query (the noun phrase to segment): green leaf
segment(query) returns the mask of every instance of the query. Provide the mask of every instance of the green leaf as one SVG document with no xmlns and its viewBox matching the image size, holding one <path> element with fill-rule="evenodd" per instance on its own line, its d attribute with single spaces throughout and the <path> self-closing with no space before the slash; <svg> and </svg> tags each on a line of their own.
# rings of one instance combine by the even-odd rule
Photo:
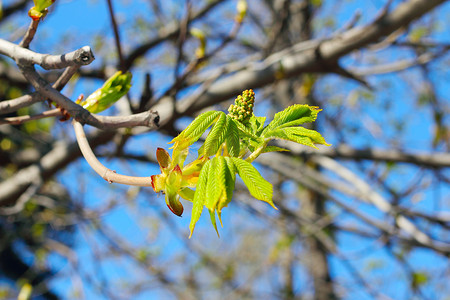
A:
<svg viewBox="0 0 450 300">
<path fill-rule="evenodd" d="M 320 133 L 314 130 L 307 129 L 303 127 L 287 127 L 285 128 L 280 128 L 270 132 L 268 132 L 265 138 L 273 138 L 287 140 L 315 148 L 318 149 L 314 144 L 319 144 L 328 145 L 325 140 Z"/>
<path fill-rule="evenodd" d="M 221 145 L 225 140 L 227 133 L 227 125 L 226 127 L 227 119 L 225 113 L 221 112 L 219 118 L 212 128 L 206 139 L 204 143 L 204 151 L 203 155 L 206 157 L 216 154 L 216 153 Z"/>
<path fill-rule="evenodd" d="M 225 192 L 223 195 L 225 197 L 221 197 L 218 202 L 216 206 L 220 221 L 221 221 L 222 224 L 221 217 L 221 211 L 223 207 L 226 207 L 231 200 L 232 198 L 235 185 L 236 173 L 237 172 L 236 168 L 233 163 L 232 159 L 229 157 L 225 157 L 224 160 L 226 166 L 225 171 L 225 182 L 226 180 L 225 189 L 226 187 Z"/>
<path fill-rule="evenodd" d="M 272 199 L 273 193 L 273 189 L 271 184 L 263 178 L 257 170 L 249 163 L 241 159 L 232 157 L 233 163 L 237 170 L 237 172 L 247 187 L 252 196 L 259 200 L 265 201 L 266 202 L 276 209 Z"/>
<path fill-rule="evenodd" d="M 318 112 L 321 110 L 314 106 L 296 104 L 288 107 L 284 110 L 275 114 L 274 118 L 267 126 L 261 134 L 265 136 L 267 132 L 269 132 L 277 128 L 281 128 L 291 126 L 295 126 L 310 122 L 314 122 L 316 120 Z"/>
<path fill-rule="evenodd" d="M 211 159 L 211 166 L 208 173 L 208 180 L 206 190 L 206 201 L 205 206 L 211 211 L 215 210 L 217 202 L 218 202 L 221 195 L 225 190 L 226 183 L 225 172 L 226 165 L 225 161 L 223 157 L 215 157 Z"/>
<path fill-rule="evenodd" d="M 175 148 L 176 146 L 184 148 L 188 147 L 198 140 L 202 135 L 216 120 L 219 114 L 224 114 L 223 112 L 215 111 L 209 111 L 201 114 L 193 120 L 189 126 L 185 129 L 176 137 L 168 144 L 177 143 L 172 147 Z"/>
<path fill-rule="evenodd" d="M 207 161 L 203 167 L 200 173 L 199 178 L 194 196 L 193 201 L 193 205 L 191 219 L 189 227 L 190 229 L 190 234 L 189 238 L 191 238 L 195 227 L 195 225 L 198 221 L 201 215 L 206 198 L 206 189 L 209 170 L 212 161 Z"/>
<path fill-rule="evenodd" d="M 243 124 L 240 122 L 236 120 L 232 119 L 233 123 L 234 122 L 238 129 L 244 137 L 252 138 L 253 139 L 257 140 L 259 137 L 254 134 L 253 133 L 251 129 L 247 127 Z"/>
<path fill-rule="evenodd" d="M 275 152 L 282 152 L 289 151 L 288 149 L 280 148 L 282 147 L 272 146 L 267 146 L 263 151 L 262 153 Z"/>
<path fill-rule="evenodd" d="M 219 232 L 218 232 L 216 220 L 215 212 L 214 210 L 210 211 L 212 210 L 209 211 L 210 215 L 211 222 L 219 238 L 220 238 Z"/>
<path fill-rule="evenodd" d="M 131 86 L 131 82 L 132 76 L 130 72 L 127 72 L 123 75 L 121 71 L 118 71 L 105 82 L 102 87 L 98 89 L 93 93 L 87 97 L 84 101 L 81 101 L 80 105 L 92 113 L 98 113 L 103 111 L 110 107 L 129 91 Z"/>
<path fill-rule="evenodd" d="M 237 127 L 235 123 L 231 117 L 227 116 L 227 127 L 226 132 L 227 130 L 226 141 L 226 145 L 229 155 L 236 157 L 239 156 L 240 150 L 239 132 Z"/>
<path fill-rule="evenodd" d="M 249 121 L 252 131 L 254 135 L 259 136 L 261 132 L 264 127 L 264 122 L 265 124 L 266 117 L 257 117 L 253 115 L 252 115 Z"/>
<path fill-rule="evenodd" d="M 178 192 L 179 195 L 184 199 L 189 201 L 193 201 L 195 193 L 195 191 L 187 187 L 182 187 Z"/>
</svg>

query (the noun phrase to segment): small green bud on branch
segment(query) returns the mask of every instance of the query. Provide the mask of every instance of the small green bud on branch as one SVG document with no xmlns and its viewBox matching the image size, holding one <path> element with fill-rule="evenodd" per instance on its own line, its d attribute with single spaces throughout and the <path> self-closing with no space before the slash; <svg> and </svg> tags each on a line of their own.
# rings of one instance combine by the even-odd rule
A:
<svg viewBox="0 0 450 300">
<path fill-rule="evenodd" d="M 48 7 L 49 7 L 56 1 L 54 0 L 33 0 L 34 4 L 34 6 L 29 10 L 28 15 L 35 21 L 39 20 L 44 18 L 48 12 Z"/>
</svg>

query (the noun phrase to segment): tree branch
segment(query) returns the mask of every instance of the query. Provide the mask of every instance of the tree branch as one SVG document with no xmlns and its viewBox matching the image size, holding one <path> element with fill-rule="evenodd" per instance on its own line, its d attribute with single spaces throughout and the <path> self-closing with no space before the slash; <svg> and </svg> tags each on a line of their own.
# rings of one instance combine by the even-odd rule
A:
<svg viewBox="0 0 450 300">
<path fill-rule="evenodd" d="M 7 179 L 0 182 L 0 206 L 10 206 L 15 204 L 19 196 L 32 184 L 39 181 L 45 182 L 50 177 L 76 159 L 82 155 L 76 142 L 68 143 L 60 141 L 62 142 L 55 142 L 48 153 L 41 155 L 40 159 L 33 164 L 16 172 L 15 174 Z M 90 135 L 90 144 L 96 147 L 110 141 L 117 133 L 113 131 L 98 131 Z"/>
<path fill-rule="evenodd" d="M 366 149 L 355 149 L 347 145 L 340 145 L 336 147 L 320 147 L 319 150 L 306 148 L 297 144 L 287 143 L 277 143 L 278 146 L 289 149 L 293 155 L 306 157 L 325 156 L 332 158 L 336 158 L 356 160 L 367 160 L 402 163 L 408 163 L 431 168 L 443 168 L 450 167 L 450 153 L 440 152 L 426 153 L 428 152 L 406 152 L 392 149 L 390 150 L 374 149 L 370 148 Z"/>
<path fill-rule="evenodd" d="M 26 33 L 22 40 L 19 44 L 19 46 L 25 48 L 29 48 L 29 45 L 33 39 L 37 30 L 38 24 L 39 26 L 40 19 L 36 20 L 32 20 Z"/>
<path fill-rule="evenodd" d="M 142 56 L 149 50 L 161 43 L 168 40 L 175 38 L 179 35 L 180 31 L 180 25 L 176 22 L 171 22 L 173 23 L 165 24 L 161 29 L 158 36 L 148 41 L 143 43 L 138 47 L 131 51 L 125 60 L 125 68 L 129 69 L 136 59 Z M 191 22 L 203 16 L 216 6 L 225 0 L 216 0 L 210 2 L 197 12 L 193 13 L 191 17 L 188 21 Z"/>
<path fill-rule="evenodd" d="M 104 166 L 97 158 L 90 147 L 84 132 L 83 125 L 76 121 L 74 119 L 72 123 L 74 128 L 78 144 L 83 155 L 86 160 L 91 167 L 105 180 L 110 183 L 119 183 L 128 185 L 143 186 L 152 186 L 152 182 L 151 177 L 140 177 L 117 174 L 116 171 L 111 170 Z"/>
<path fill-rule="evenodd" d="M 402 27 L 406 26 L 411 22 L 425 14 L 446 0 L 411 0 L 401 4 L 393 11 L 365 26 L 353 28 L 339 35 L 324 41 L 309 41 L 302 43 L 302 49 L 296 51 L 297 45 L 281 51 L 283 55 L 276 53 L 259 63 L 247 63 L 244 69 L 220 80 L 212 84 L 209 90 L 195 100 L 188 96 L 181 101 L 177 103 L 176 110 L 177 114 L 191 114 L 204 108 L 228 99 L 237 95 L 243 90 L 250 88 L 258 88 L 279 80 L 280 70 L 285 78 L 290 78 L 306 72 L 324 72 L 329 70 L 324 69 L 323 65 L 331 65 L 342 57 L 356 50 L 363 48 Z M 173 119 L 174 113 L 167 111 L 167 115 L 162 115 L 163 125 Z M 320 58 L 315 55 L 320 44 Z M 161 107 L 157 104 L 154 110 L 160 111 Z"/>
<path fill-rule="evenodd" d="M 0 39 L 0 54 L 3 54 L 15 60 L 17 64 L 22 66 L 36 64 L 47 70 L 65 68 L 74 65 L 88 65 L 94 60 L 94 56 L 89 46 L 85 46 L 72 52 L 60 55 L 40 54 L 19 46 L 8 41 Z"/>
<path fill-rule="evenodd" d="M 0 115 L 9 113 L 17 110 L 23 107 L 29 106 L 37 102 L 45 100 L 38 92 L 34 92 L 34 93 L 27 95 L 22 96 L 14 99 L 2 101 L 0 103 Z M 73 66 L 67 67 L 61 75 L 53 85 L 52 87 L 60 92 L 62 89 L 77 71 L 79 68 L 78 64 Z"/>
<path fill-rule="evenodd" d="M 157 128 L 159 123 L 159 117 L 158 113 L 151 110 L 137 114 L 126 116 L 103 116 L 92 114 L 81 106 L 73 102 L 53 88 L 39 76 L 33 67 L 23 67 L 19 66 L 23 74 L 39 93 L 57 103 L 60 107 L 65 109 L 73 118 L 82 123 L 91 125 L 100 129 L 114 129 L 126 127 L 146 126 L 152 129 Z"/>
</svg>

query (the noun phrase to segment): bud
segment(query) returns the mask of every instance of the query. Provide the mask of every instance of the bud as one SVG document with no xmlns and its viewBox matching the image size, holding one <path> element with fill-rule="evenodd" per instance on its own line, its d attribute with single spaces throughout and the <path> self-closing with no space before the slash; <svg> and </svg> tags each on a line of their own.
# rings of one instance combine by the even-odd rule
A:
<svg viewBox="0 0 450 300">
<path fill-rule="evenodd" d="M 254 91 L 250 89 L 242 92 L 242 94 L 238 96 L 235 100 L 235 104 L 230 106 L 228 110 L 231 117 L 243 123 L 247 123 L 253 113 L 254 102 L 255 96 Z"/>
<path fill-rule="evenodd" d="M 160 166 L 161 172 L 165 171 L 163 170 L 167 168 L 168 168 L 171 162 L 171 159 L 169 154 L 165 149 L 161 148 L 157 148 L 157 150 L 156 154 L 157 160 Z"/>
<path fill-rule="evenodd" d="M 190 34 L 194 37 L 198 39 L 200 43 L 199 47 L 195 50 L 196 57 L 199 58 L 199 59 L 204 57 L 206 53 L 206 38 L 205 33 L 201 30 L 197 28 L 193 28 L 190 30 Z"/>
<path fill-rule="evenodd" d="M 55 1 L 56 0 L 33 0 L 35 6 L 33 7 L 29 10 L 28 15 L 35 21 L 36 21 L 45 17 L 48 12 L 48 7 L 52 5 Z"/>
<path fill-rule="evenodd" d="M 241 23 L 242 23 L 247 13 L 247 7 L 248 9 L 247 1 L 245 0 L 239 0 L 237 4 L 237 13 L 235 18 L 236 22 Z"/>
<path fill-rule="evenodd" d="M 104 85 L 89 96 L 86 100 L 79 104 L 92 113 L 98 113 L 105 110 L 115 103 L 123 96 L 128 92 L 131 86 L 131 81 L 132 75 L 128 72 L 124 74 L 120 71 L 118 71 L 104 83 Z"/>
</svg>

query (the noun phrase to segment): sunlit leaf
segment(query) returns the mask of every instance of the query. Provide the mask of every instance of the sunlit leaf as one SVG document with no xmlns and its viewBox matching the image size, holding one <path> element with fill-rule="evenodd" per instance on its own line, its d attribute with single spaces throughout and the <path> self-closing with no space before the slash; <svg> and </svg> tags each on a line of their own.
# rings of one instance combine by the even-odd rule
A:
<svg viewBox="0 0 450 300">
<path fill-rule="evenodd" d="M 276 209 L 272 199 L 273 193 L 273 188 L 271 184 L 263 178 L 253 165 L 241 159 L 232 157 L 233 163 L 237 170 L 237 172 L 247 187 L 252 196 L 259 200 L 265 201 L 266 202 Z"/>
<path fill-rule="evenodd" d="M 314 122 L 316 120 L 318 112 L 321 110 L 314 106 L 296 104 L 288 107 L 284 110 L 275 114 L 274 118 L 263 131 L 262 134 L 264 136 L 269 132 L 275 129 L 291 126 L 295 126 L 310 122 Z"/>
<path fill-rule="evenodd" d="M 206 139 L 204 143 L 204 151 L 203 155 L 206 157 L 216 154 L 216 153 L 221 145 L 225 140 L 227 133 L 227 125 L 226 127 L 227 119 L 225 113 L 221 112 L 217 121 L 212 128 Z"/>
<path fill-rule="evenodd" d="M 194 230 L 195 229 L 195 225 L 198 221 L 201 215 L 206 198 L 206 189 L 209 170 L 211 161 L 207 161 L 201 170 L 194 197 L 193 202 L 192 214 L 190 224 L 189 226 L 190 230 L 190 234 L 189 238 L 191 238 Z"/>
<path fill-rule="evenodd" d="M 289 151 L 288 149 L 280 148 L 282 147 L 272 146 L 267 146 L 263 151 L 263 153 L 274 152 L 282 152 Z"/>
<path fill-rule="evenodd" d="M 251 129 L 247 127 L 243 124 L 240 122 L 236 120 L 232 119 L 238 129 L 243 137 L 246 137 L 251 138 L 257 140 L 259 137 L 254 134 Z"/>
<path fill-rule="evenodd" d="M 321 135 L 321 134 L 314 130 L 307 129 L 303 127 L 287 127 L 285 128 L 279 128 L 275 130 L 271 131 L 267 133 L 266 138 L 273 138 L 287 140 L 315 148 L 318 149 L 314 144 L 319 144 L 328 145 L 325 140 Z"/>
<path fill-rule="evenodd" d="M 92 113 L 98 113 L 103 111 L 110 107 L 129 91 L 131 86 L 131 82 L 132 76 L 130 72 L 127 72 L 123 75 L 121 71 L 118 71 L 105 82 L 102 87 L 98 89 L 79 104 Z"/>
<path fill-rule="evenodd" d="M 175 145 L 171 148 L 178 147 L 176 146 L 183 148 L 187 147 L 191 145 L 199 139 L 202 135 L 216 120 L 219 114 L 224 114 L 223 112 L 215 111 L 209 111 L 201 114 L 193 120 L 189 126 L 185 129 L 176 137 L 168 144 L 175 143 Z"/>
<path fill-rule="evenodd" d="M 216 214 L 214 210 L 210 211 L 209 211 L 211 222 L 216 232 L 218 237 L 220 237 L 217 226 L 216 218 Z"/>
<path fill-rule="evenodd" d="M 257 117 L 253 115 L 252 116 L 249 120 L 249 123 L 251 127 L 253 134 L 259 136 L 261 131 L 263 130 L 266 117 Z"/>
<path fill-rule="evenodd" d="M 223 207 L 226 207 L 231 200 L 232 198 L 235 185 L 235 180 L 236 176 L 235 175 L 237 171 L 236 168 L 233 163 L 232 159 L 230 157 L 226 157 L 224 158 L 225 166 L 224 170 L 225 174 L 225 192 L 219 200 L 216 206 L 219 215 L 219 219 L 221 218 L 220 214 Z"/>
<path fill-rule="evenodd" d="M 221 198 L 226 197 L 226 181 L 227 165 L 224 157 L 220 156 L 221 157 L 214 157 L 211 161 L 211 165 L 210 170 L 208 174 L 208 182 L 206 192 L 206 201 L 205 206 L 211 211 L 215 210 L 218 202 Z"/>
<path fill-rule="evenodd" d="M 178 193 L 182 198 L 189 201 L 193 201 L 195 193 L 195 191 L 189 188 L 186 187 L 179 189 Z"/>
<path fill-rule="evenodd" d="M 227 126 L 226 145 L 229 155 L 234 156 L 234 157 L 239 156 L 240 150 L 239 132 L 237 127 L 234 121 L 228 115 L 227 117 Z"/>
</svg>

